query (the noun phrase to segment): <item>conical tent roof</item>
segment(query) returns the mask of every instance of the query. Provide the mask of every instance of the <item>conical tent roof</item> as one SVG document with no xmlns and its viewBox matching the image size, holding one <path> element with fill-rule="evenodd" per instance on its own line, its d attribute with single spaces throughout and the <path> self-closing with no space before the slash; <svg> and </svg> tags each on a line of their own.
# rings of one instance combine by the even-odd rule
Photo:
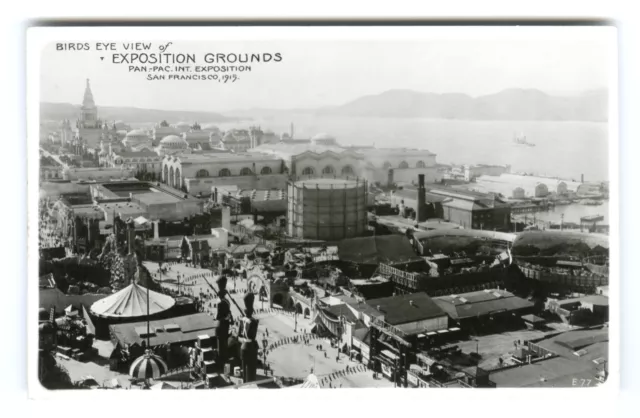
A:
<svg viewBox="0 0 640 418">
<path fill-rule="evenodd" d="M 147 289 L 135 283 L 112 295 L 97 301 L 90 307 L 93 314 L 100 317 L 113 318 L 128 318 L 143 317 L 147 315 Z M 149 291 L 149 315 L 153 315 L 165 311 L 174 305 L 175 301 L 172 297 L 158 293 L 153 291 Z"/>
</svg>

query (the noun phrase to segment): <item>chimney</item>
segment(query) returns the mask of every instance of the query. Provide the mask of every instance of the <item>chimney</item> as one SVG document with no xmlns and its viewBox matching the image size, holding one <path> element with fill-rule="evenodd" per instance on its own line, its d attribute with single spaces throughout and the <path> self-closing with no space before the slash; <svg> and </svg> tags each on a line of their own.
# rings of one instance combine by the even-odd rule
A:
<svg viewBox="0 0 640 418">
<path fill-rule="evenodd" d="M 581 183 L 584 183 L 584 174 L 581 174 Z"/>
<path fill-rule="evenodd" d="M 427 220 L 426 205 L 426 199 L 425 178 L 425 174 L 419 174 L 418 179 L 418 190 L 417 207 L 417 219 L 416 219 L 418 223 L 423 222 Z"/>
</svg>

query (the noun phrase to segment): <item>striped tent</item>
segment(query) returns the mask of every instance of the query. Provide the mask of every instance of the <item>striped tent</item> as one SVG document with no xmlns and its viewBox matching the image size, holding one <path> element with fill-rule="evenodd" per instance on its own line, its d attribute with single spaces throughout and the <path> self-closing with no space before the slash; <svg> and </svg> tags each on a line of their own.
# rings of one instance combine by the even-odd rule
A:
<svg viewBox="0 0 640 418">
<path fill-rule="evenodd" d="M 129 374 L 134 378 L 146 380 L 149 379 L 156 379 L 163 375 L 167 372 L 168 368 L 165 362 L 158 356 L 154 354 L 148 349 L 145 354 L 136 359 L 131 365 Z"/>
</svg>

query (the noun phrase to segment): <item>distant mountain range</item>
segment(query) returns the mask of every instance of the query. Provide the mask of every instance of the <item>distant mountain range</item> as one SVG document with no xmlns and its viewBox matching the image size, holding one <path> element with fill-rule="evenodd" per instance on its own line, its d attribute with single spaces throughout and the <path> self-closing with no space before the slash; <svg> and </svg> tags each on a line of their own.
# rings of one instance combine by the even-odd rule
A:
<svg viewBox="0 0 640 418">
<path fill-rule="evenodd" d="M 171 122 L 184 121 L 197 121 L 201 123 L 232 122 L 244 119 L 271 117 L 294 113 L 351 117 L 405 118 L 424 118 L 462 120 L 578 121 L 606 122 L 608 118 L 608 93 L 606 89 L 588 91 L 580 94 L 561 96 L 548 94 L 536 89 L 507 89 L 495 94 L 473 97 L 460 93 L 450 93 L 440 94 L 419 92 L 410 90 L 391 90 L 375 95 L 364 96 L 342 105 L 310 109 L 273 109 L 257 108 L 220 113 L 208 112 L 161 110 L 127 107 L 99 107 L 99 116 L 104 120 L 122 120 L 128 123 L 153 123 L 163 120 Z M 43 102 L 40 106 L 41 121 L 49 120 L 76 119 L 80 113 L 80 106 L 66 103 Z"/>
<path fill-rule="evenodd" d="M 106 107 L 98 106 L 99 117 L 103 120 L 108 121 L 122 120 L 126 123 L 156 123 L 163 120 L 166 120 L 172 123 L 180 121 L 192 122 L 197 121 L 200 123 L 231 122 L 238 120 L 238 118 L 225 116 L 218 113 L 208 112 L 182 111 L 147 109 L 128 107 Z M 80 105 L 75 105 L 67 103 L 60 103 L 40 102 L 40 117 L 42 122 L 47 120 L 58 121 L 64 119 L 76 120 L 80 114 Z"/>
<path fill-rule="evenodd" d="M 585 121 L 604 122 L 608 120 L 608 93 L 606 89 L 589 91 L 580 94 L 568 96 L 554 96 L 535 89 L 507 89 L 495 94 L 473 97 L 460 93 L 435 94 L 406 90 L 391 90 L 375 95 L 364 96 L 342 105 L 311 109 L 290 109 L 286 110 L 266 109 L 253 109 L 224 113 L 238 117 L 258 117 L 273 116 L 284 113 L 310 113 L 320 115 L 350 116 L 355 117 L 422 118 L 470 120 L 510 120 L 533 121 Z"/>
</svg>

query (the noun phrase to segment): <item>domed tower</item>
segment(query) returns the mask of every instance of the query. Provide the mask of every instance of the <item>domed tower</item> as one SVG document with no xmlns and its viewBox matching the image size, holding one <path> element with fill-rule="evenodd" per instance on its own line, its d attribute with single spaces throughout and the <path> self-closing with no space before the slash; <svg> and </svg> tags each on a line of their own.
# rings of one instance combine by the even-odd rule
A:
<svg viewBox="0 0 640 418">
<path fill-rule="evenodd" d="M 98 118 L 98 111 L 96 106 L 94 100 L 90 85 L 90 80 L 86 79 L 86 84 L 81 111 L 80 127 L 87 128 L 99 128 L 101 124 Z"/>
<path fill-rule="evenodd" d="M 249 147 L 254 148 L 262 144 L 263 131 L 262 131 L 260 127 L 259 127 L 254 126 L 249 129 L 250 140 L 251 144 Z"/>
</svg>

